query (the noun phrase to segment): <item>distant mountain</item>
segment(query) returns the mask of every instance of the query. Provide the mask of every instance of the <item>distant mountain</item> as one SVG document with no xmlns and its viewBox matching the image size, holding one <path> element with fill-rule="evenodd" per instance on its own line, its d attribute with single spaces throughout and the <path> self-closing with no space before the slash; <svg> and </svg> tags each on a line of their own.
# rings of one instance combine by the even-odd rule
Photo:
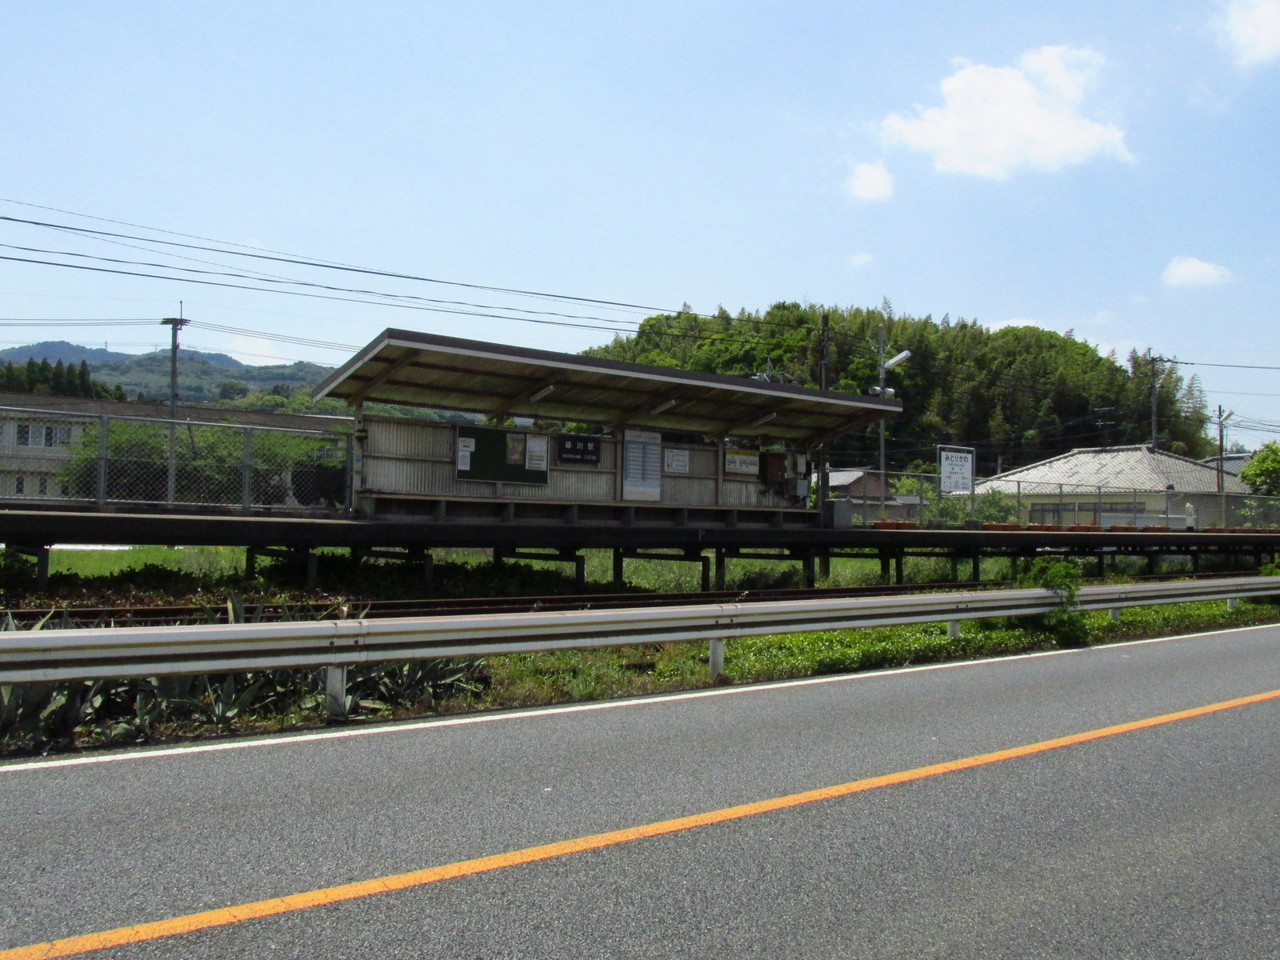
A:
<svg viewBox="0 0 1280 960">
<path fill-rule="evenodd" d="M 318 385 L 331 371 L 329 367 L 307 362 L 258 366 L 245 364 L 228 355 L 179 349 L 178 395 L 185 402 L 203 402 L 227 395 L 229 386 L 234 396 L 240 384 L 250 392 L 281 388 L 287 390 Z M 167 349 L 136 355 L 56 341 L 0 350 L 0 364 L 7 359 L 16 365 L 31 359 L 77 365 L 83 360 L 87 362 L 93 379 L 112 386 L 120 385 L 131 400 L 140 392 L 150 399 L 169 397 L 170 357 Z"/>
<path fill-rule="evenodd" d="M 123 361 L 129 359 L 134 355 L 102 348 L 93 348 L 70 343 L 66 341 L 45 341 L 39 343 L 0 350 L 0 362 L 7 360 L 16 365 L 25 363 L 29 359 L 40 361 L 47 358 L 53 365 L 60 359 L 66 364 L 79 364 L 83 359 L 92 366 L 97 363 Z"/>
</svg>

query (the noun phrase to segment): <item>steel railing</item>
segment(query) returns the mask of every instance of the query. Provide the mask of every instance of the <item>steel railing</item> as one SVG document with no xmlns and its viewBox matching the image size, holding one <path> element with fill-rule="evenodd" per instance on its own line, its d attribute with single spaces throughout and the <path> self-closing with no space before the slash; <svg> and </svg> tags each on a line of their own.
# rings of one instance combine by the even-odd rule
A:
<svg viewBox="0 0 1280 960">
<path fill-rule="evenodd" d="M 82 679 L 232 672 L 281 668 L 328 667 L 331 707 L 344 698 L 346 668 L 353 664 L 694 640 L 711 641 L 711 673 L 722 674 L 724 641 L 736 637 L 943 621 L 950 623 L 956 636 L 961 621 L 993 617 L 1017 617 L 1049 613 L 1062 607 L 1062 597 L 1050 590 L 1033 588 L 904 596 L 700 604 L 689 606 L 383 619 L 247 624 L 42 630 L 0 633 L 0 683 L 26 683 Z M 1280 577 L 1247 577 L 1216 580 L 1081 587 L 1073 600 L 1077 609 L 1090 610 L 1202 600 L 1232 600 L 1280 595 Z"/>
</svg>

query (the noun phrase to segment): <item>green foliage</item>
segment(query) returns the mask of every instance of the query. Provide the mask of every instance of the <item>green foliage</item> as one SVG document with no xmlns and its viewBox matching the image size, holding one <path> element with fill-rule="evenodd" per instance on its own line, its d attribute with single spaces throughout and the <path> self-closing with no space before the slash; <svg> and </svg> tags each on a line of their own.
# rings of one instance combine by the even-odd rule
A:
<svg viewBox="0 0 1280 960">
<path fill-rule="evenodd" d="M 92 378 L 87 363 L 83 360 L 78 364 L 67 364 L 60 358 L 52 365 L 47 358 L 40 361 L 29 359 L 25 364 L 17 365 L 6 359 L 0 367 L 0 392 L 99 399 L 124 400 L 125 396 L 121 386 L 111 387 Z"/>
<path fill-rule="evenodd" d="M 1280 497 L 1280 442 L 1270 440 L 1260 448 L 1240 471 L 1240 479 L 1246 483 L 1255 494 L 1272 497 Z"/>
<path fill-rule="evenodd" d="M 1031 327 L 1009 327 L 993 332 L 973 321 L 908 317 L 894 313 L 887 303 L 872 309 L 777 303 L 762 314 L 742 312 L 736 318 L 721 310 L 711 319 L 684 312 L 647 318 L 635 335 L 586 352 L 593 356 L 732 375 L 761 375 L 814 387 L 820 379 L 822 315 L 829 315 L 831 383 L 836 390 L 861 394 L 878 380 L 878 334 L 882 325 L 891 352 L 909 348 L 911 360 L 887 372 L 887 383 L 904 402 L 904 413 L 889 424 L 886 444 L 892 470 L 942 442 L 977 447 L 979 472 L 994 473 L 997 461 L 1007 468 L 1036 461 L 1081 447 L 1139 443 L 1149 440 L 1153 383 L 1162 445 L 1190 457 L 1209 455 L 1207 402 L 1196 378 L 1183 382 L 1176 365 L 1132 353 L 1125 364 L 1073 336 Z M 838 440 L 832 449 L 834 463 L 870 462 L 878 447 L 878 426 Z"/>
<path fill-rule="evenodd" d="M 919 521 L 927 526 L 941 527 L 960 526 L 970 521 L 980 523 L 1009 522 L 1017 519 L 1016 500 L 999 490 L 990 490 L 972 497 L 960 494 L 940 495 L 936 475 L 910 474 L 889 479 L 891 491 L 897 496 L 915 496 L 920 498 Z"/>
<path fill-rule="evenodd" d="M 1024 586 L 1040 587 L 1057 594 L 1060 607 L 1034 620 L 1056 637 L 1061 646 L 1081 646 L 1087 641 L 1087 630 L 1085 620 L 1078 607 L 1077 594 L 1083 578 L 1079 567 L 1072 561 L 1042 557 L 1032 561 L 1019 577 L 1019 583 Z"/>
</svg>

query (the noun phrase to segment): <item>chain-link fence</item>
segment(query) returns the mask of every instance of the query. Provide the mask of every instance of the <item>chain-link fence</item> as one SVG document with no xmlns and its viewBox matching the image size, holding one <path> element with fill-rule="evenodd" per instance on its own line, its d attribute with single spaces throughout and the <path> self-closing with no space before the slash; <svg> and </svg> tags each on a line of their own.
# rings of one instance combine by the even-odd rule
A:
<svg viewBox="0 0 1280 960">
<path fill-rule="evenodd" d="M 346 433 L 250 425 L 82 414 L 0 407 L 0 499 L 93 503 L 148 504 L 335 509 L 349 506 L 350 437 Z"/>
<path fill-rule="evenodd" d="M 957 527 L 992 524 L 1068 528 L 1207 529 L 1280 528 L 1280 499 L 1232 492 L 1156 490 L 1117 486 L 977 479 L 970 492 L 943 492 L 939 475 L 867 471 L 851 482 L 830 488 L 839 526 L 846 515 L 850 524 L 909 523 L 924 527 Z"/>
</svg>

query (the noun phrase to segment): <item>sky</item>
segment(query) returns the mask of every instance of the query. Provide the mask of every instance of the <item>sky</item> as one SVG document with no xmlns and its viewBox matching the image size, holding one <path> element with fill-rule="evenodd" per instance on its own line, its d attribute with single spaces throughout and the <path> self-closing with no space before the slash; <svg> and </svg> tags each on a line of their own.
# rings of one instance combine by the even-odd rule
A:
<svg viewBox="0 0 1280 960">
<path fill-rule="evenodd" d="M 182 345 L 258 363 L 305 360 L 338 365 L 388 326 L 572 353 L 608 341 L 657 311 L 763 311 L 777 301 L 878 308 L 886 298 L 899 314 L 1066 331 L 1106 352 L 1152 351 L 1200 378 L 1212 411 L 1232 411 L 1225 436 L 1250 448 L 1280 436 L 1280 215 L 1280 0 L 898 3 L 649 0 L 642 4 L 509 0 L 502 2 L 68 0 L 3 4 L 0 19 L 0 333 L 4 346 L 58 339 L 136 353 L 169 345 L 162 317 L 183 316 Z"/>
</svg>

